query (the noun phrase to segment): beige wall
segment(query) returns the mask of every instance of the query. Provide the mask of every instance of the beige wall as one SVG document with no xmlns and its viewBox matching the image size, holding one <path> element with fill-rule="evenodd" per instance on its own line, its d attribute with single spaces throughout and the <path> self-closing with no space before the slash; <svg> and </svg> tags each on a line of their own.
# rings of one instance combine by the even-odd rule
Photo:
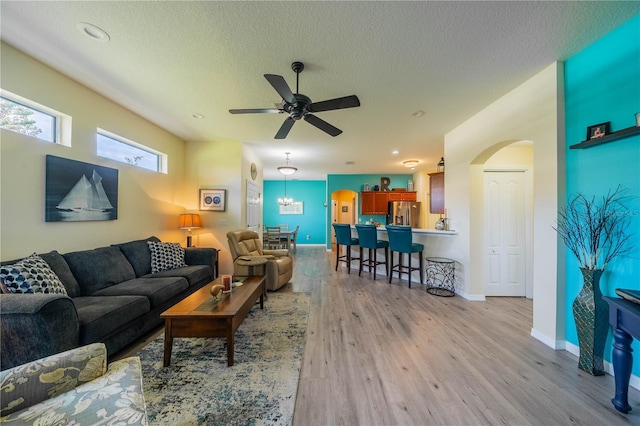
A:
<svg viewBox="0 0 640 426">
<path fill-rule="evenodd" d="M 459 234 L 454 239 L 450 249 L 463 266 L 463 294 L 470 299 L 480 300 L 484 298 L 483 226 L 482 222 L 483 200 L 482 174 L 487 160 L 503 147 L 521 140 L 533 141 L 533 212 L 533 278 L 534 322 L 531 334 L 551 347 L 557 347 L 564 338 L 564 303 L 562 287 L 557 278 L 558 265 L 562 262 L 563 250 L 558 251 L 557 237 L 551 226 L 555 223 L 559 195 L 558 188 L 564 186 L 563 161 L 563 112 L 562 64 L 555 63 L 481 111 L 445 136 L 445 149 L 446 171 L 445 177 L 446 205 L 449 217 L 457 223 Z"/>
<path fill-rule="evenodd" d="M 246 145 L 230 140 L 219 140 L 204 143 L 192 142 L 187 144 L 186 155 L 186 208 L 200 214 L 203 222 L 203 228 L 194 230 L 194 244 L 201 247 L 215 247 L 221 249 L 219 263 L 221 273 L 233 274 L 233 264 L 230 256 L 226 234 L 232 230 L 247 228 L 246 195 L 246 181 L 251 180 L 250 173 L 250 166 L 252 162 L 256 163 L 258 170 L 258 177 L 252 182 L 261 188 L 263 187 L 262 169 L 262 162 Z M 199 197 L 200 188 L 217 189 L 227 189 L 226 209 L 224 212 L 210 211 L 198 211 Z"/>
<path fill-rule="evenodd" d="M 186 201 L 182 199 L 184 180 L 184 142 L 171 134 L 6 44 L 1 45 L 1 88 L 72 116 L 72 143 L 70 147 L 45 142 L 5 130 L 0 130 L 0 186 L 1 196 L 0 219 L 0 257 L 5 260 L 54 249 L 65 252 L 84 249 L 156 235 L 164 240 L 184 241 L 184 232 L 177 229 L 177 218 Z M 119 169 L 118 219 L 113 221 L 69 222 L 45 222 L 44 204 L 45 190 L 45 158 L 47 154 Z M 95 138 L 97 126 L 160 151 L 168 155 L 168 174 L 156 173 L 125 164 L 101 158 L 96 155 Z"/>
</svg>

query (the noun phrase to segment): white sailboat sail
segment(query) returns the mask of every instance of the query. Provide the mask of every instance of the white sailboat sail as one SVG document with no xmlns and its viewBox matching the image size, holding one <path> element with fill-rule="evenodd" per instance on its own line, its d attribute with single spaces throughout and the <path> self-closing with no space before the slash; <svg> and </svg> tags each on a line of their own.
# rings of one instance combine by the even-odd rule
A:
<svg viewBox="0 0 640 426">
<path fill-rule="evenodd" d="M 95 210 L 102 211 L 114 208 L 108 198 L 102 184 L 102 177 L 94 170 L 90 181 L 84 174 L 64 198 L 56 207 L 57 209 L 72 210 Z"/>
<path fill-rule="evenodd" d="M 112 209 L 113 207 L 108 198 L 102 184 L 102 177 L 93 169 L 92 181 L 93 185 L 92 186 L 93 193 L 92 194 L 93 196 L 90 200 L 90 208 L 98 210 L 103 210 Z"/>
</svg>

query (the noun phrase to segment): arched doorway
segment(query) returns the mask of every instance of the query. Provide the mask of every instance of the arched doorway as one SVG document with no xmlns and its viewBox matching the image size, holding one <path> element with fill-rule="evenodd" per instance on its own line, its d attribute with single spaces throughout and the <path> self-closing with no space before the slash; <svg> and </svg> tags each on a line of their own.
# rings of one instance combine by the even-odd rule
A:
<svg viewBox="0 0 640 426">
<path fill-rule="evenodd" d="M 332 192 L 331 196 L 331 200 L 330 223 L 342 223 L 354 225 L 356 222 L 358 207 L 358 194 L 352 190 L 343 189 Z M 331 227 L 331 250 L 335 252 L 335 235 Z"/>
</svg>

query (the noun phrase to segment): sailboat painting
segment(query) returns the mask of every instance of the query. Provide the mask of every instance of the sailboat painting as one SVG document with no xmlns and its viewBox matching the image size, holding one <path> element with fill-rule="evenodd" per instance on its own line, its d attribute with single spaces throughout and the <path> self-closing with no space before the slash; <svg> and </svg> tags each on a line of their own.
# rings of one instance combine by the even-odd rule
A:
<svg viewBox="0 0 640 426">
<path fill-rule="evenodd" d="M 54 156 L 46 155 L 46 189 L 45 218 L 46 222 L 71 221 L 94 221 L 117 220 L 118 180 L 118 170 L 110 168 Z"/>
</svg>

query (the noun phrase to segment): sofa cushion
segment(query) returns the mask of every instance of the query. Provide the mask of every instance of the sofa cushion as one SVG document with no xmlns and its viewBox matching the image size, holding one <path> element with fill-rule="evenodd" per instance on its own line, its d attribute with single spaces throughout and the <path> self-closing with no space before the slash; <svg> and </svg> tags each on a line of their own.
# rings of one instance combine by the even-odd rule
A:
<svg viewBox="0 0 640 426">
<path fill-rule="evenodd" d="M 137 278 L 147 274 L 151 273 L 151 254 L 147 241 L 160 242 L 159 238 L 153 236 L 146 239 L 133 241 L 127 243 L 117 244 L 115 245 L 118 246 L 134 269 Z"/>
<path fill-rule="evenodd" d="M 40 254 L 43 260 L 45 260 L 58 277 L 64 286 L 67 292 L 67 296 L 74 297 L 80 296 L 80 287 L 63 256 L 55 250 L 48 253 Z"/>
<path fill-rule="evenodd" d="M 104 337 L 108 335 L 118 328 L 126 324 L 150 311 L 150 302 L 145 296 L 137 296 L 123 295 L 121 296 L 99 296 L 78 297 L 72 299 L 77 311 L 80 323 L 80 344 L 84 345 L 86 344 L 103 341 Z"/>
<path fill-rule="evenodd" d="M 90 296 L 98 290 L 135 278 L 135 273 L 132 266 L 118 247 L 112 246 L 88 250 L 69 253 L 63 255 L 80 286 L 81 296 Z"/>
<path fill-rule="evenodd" d="M 55 294 L 67 294 L 65 287 L 55 273 L 43 259 L 38 254 L 34 254 L 14 264 L 4 266 L 0 267 L 0 285 L 3 293 L 15 293 L 32 294 L 36 293 Z"/>
<path fill-rule="evenodd" d="M 94 296 L 106 296 L 133 295 L 144 296 L 149 299 L 152 309 L 161 305 L 188 288 L 189 284 L 185 278 L 178 277 L 158 278 L 152 277 L 148 278 L 140 278 L 131 280 L 111 286 L 94 293 Z"/>
<path fill-rule="evenodd" d="M 187 266 L 184 260 L 185 256 L 184 250 L 179 243 L 167 243 L 148 241 L 147 243 L 151 253 L 151 272 L 154 273 Z"/>
<path fill-rule="evenodd" d="M 142 278 L 159 277 L 157 278 L 166 277 L 182 277 L 186 279 L 190 286 L 196 285 L 201 283 L 204 281 L 212 281 L 213 279 L 212 269 L 206 265 L 193 265 L 174 269 L 147 275 Z"/>
</svg>

